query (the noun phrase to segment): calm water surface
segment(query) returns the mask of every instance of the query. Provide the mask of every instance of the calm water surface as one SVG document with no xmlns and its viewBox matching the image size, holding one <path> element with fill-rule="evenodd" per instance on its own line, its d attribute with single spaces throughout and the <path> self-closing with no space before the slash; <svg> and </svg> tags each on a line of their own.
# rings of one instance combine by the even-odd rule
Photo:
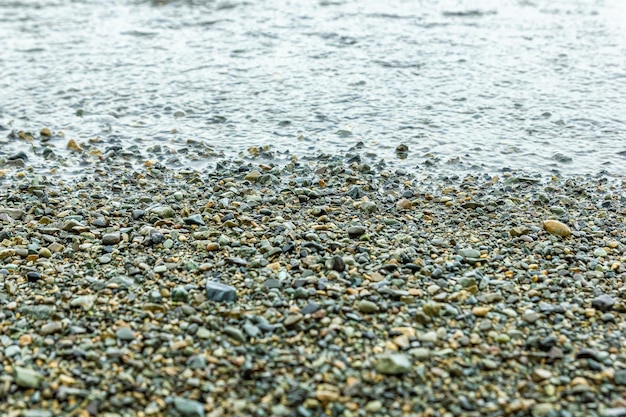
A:
<svg viewBox="0 0 626 417">
<path fill-rule="evenodd" d="M 108 151 L 122 152 L 131 161 L 157 160 L 172 164 L 210 165 L 223 156 L 244 155 L 249 147 L 269 145 L 279 159 L 293 153 L 312 157 L 345 152 L 356 146 L 374 162 L 382 159 L 421 169 L 497 172 L 503 169 L 527 169 L 568 174 L 608 172 L 614 175 L 626 175 L 626 3 L 621 0 L 522 1 L 518 0 L 451 1 L 390 0 L 383 2 L 347 0 L 293 1 L 257 0 L 253 1 L 9 0 L 0 1 L 0 166 L 21 151 L 28 157 L 26 165 L 63 166 L 69 170 L 96 162 Z M 71 138 L 86 147 L 81 155 L 64 149 Z M 61 135 L 42 142 L 37 134 L 44 126 Z M 402 143 L 409 147 L 408 157 L 399 161 L 394 149 Z M 34 132 L 33 141 L 15 138 L 18 131 Z"/>
</svg>

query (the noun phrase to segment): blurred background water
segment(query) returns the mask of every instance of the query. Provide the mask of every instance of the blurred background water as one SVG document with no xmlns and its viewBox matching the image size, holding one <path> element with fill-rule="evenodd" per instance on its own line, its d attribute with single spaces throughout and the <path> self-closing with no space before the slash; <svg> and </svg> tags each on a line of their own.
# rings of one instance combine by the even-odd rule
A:
<svg viewBox="0 0 626 417">
<path fill-rule="evenodd" d="M 67 140 L 74 139 L 81 145 L 128 150 L 138 162 L 150 158 L 178 164 L 209 165 L 215 157 L 238 155 L 253 146 L 267 146 L 279 156 L 293 153 L 316 158 L 359 148 L 373 161 L 386 160 L 410 167 L 491 172 L 513 169 L 580 174 L 606 171 L 615 175 L 626 175 L 626 4 L 620 0 L 442 0 L 391 0 L 383 2 L 348 0 L 275 1 L 91 0 L 4 0 L 0 4 L 0 160 L 24 151 L 30 165 L 84 165 L 97 153 L 76 155 L 66 149 Z M 41 142 L 37 133 L 47 126 L 56 136 Z M 400 161 L 395 151 L 400 144 L 408 145 L 408 156 Z M 32 132 L 34 140 L 19 139 L 18 131 Z"/>
</svg>

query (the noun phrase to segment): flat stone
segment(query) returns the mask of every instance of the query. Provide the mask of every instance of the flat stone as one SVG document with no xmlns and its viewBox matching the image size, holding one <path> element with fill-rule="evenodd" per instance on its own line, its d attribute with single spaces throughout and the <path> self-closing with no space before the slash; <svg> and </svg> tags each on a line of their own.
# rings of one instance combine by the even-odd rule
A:
<svg viewBox="0 0 626 417">
<path fill-rule="evenodd" d="M 562 237 L 566 237 L 571 235 L 571 231 L 569 227 L 563 223 L 556 220 L 547 220 L 543 222 L 543 228 L 549 233 L 556 236 Z"/>
<path fill-rule="evenodd" d="M 183 398 L 181 397 L 175 397 L 173 402 L 176 410 L 183 417 L 204 417 L 205 413 L 203 404 L 197 401 Z"/>
<path fill-rule="evenodd" d="M 53 415 L 52 411 L 39 409 L 28 409 L 30 410 L 25 410 L 21 412 L 20 417 L 52 417 Z"/>
<path fill-rule="evenodd" d="M 236 289 L 231 286 L 217 282 L 209 280 L 207 280 L 206 285 L 206 295 L 208 300 L 213 301 L 235 301 L 237 298 Z"/>
<path fill-rule="evenodd" d="M 470 248 L 466 248 L 458 251 L 459 255 L 460 255 L 467 259 L 473 259 L 480 258 L 481 253 L 478 250 Z"/>
<path fill-rule="evenodd" d="M 389 353 L 385 354 L 378 355 L 375 365 L 376 372 L 386 375 L 396 375 L 410 372 L 412 366 L 410 358 L 407 355 L 399 353 Z"/>
<path fill-rule="evenodd" d="M 39 384 L 44 378 L 41 374 L 34 370 L 28 368 L 20 367 L 15 366 L 13 370 L 13 378 L 15 383 L 19 386 L 23 388 L 38 388 Z"/>
</svg>

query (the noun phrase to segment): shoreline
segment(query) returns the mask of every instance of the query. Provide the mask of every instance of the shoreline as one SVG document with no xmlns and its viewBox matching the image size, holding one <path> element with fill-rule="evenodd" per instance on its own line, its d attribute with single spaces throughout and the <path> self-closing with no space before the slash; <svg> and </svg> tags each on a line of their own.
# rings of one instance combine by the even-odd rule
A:
<svg viewBox="0 0 626 417">
<path fill-rule="evenodd" d="M 6 370 L 0 382 L 1 411 L 27 415 L 186 416 L 255 415 L 264 416 L 457 415 L 626 416 L 626 345 L 621 339 L 626 326 L 626 195 L 624 183 L 602 177 L 492 176 L 484 174 L 423 178 L 401 169 L 373 168 L 357 158 L 332 157 L 324 161 L 295 161 L 276 166 L 264 161 L 220 161 L 212 172 L 167 168 L 158 163 L 138 169 L 118 167 L 74 179 L 58 180 L 26 173 L 16 181 L 0 178 L 0 234 L 0 357 Z M 545 220 L 558 220 L 572 232 L 564 238 L 543 229 Z"/>
</svg>

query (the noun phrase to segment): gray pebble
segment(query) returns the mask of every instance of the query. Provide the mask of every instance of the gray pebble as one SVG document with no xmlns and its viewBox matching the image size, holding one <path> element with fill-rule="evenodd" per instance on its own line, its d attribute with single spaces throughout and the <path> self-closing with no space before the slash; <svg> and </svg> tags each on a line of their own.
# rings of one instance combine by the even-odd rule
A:
<svg viewBox="0 0 626 417">
<path fill-rule="evenodd" d="M 28 368 L 20 367 L 16 366 L 13 370 L 13 378 L 16 384 L 21 387 L 26 388 L 37 388 L 44 377 L 36 371 Z"/>
<path fill-rule="evenodd" d="M 594 299 L 592 302 L 592 307 L 603 312 L 605 312 L 610 311 L 613 307 L 615 303 L 614 299 L 610 296 L 606 294 L 602 294 Z"/>
<path fill-rule="evenodd" d="M 203 405 L 199 402 L 194 400 L 187 399 L 180 397 L 175 397 L 174 400 L 174 406 L 177 411 L 184 417 L 204 417 L 205 413 Z"/>
<path fill-rule="evenodd" d="M 132 329 L 127 327 L 121 327 L 117 329 L 116 334 L 117 339 L 124 341 L 130 341 L 135 339 L 135 335 Z"/>
<path fill-rule="evenodd" d="M 353 238 L 359 237 L 360 236 L 364 234 L 366 230 L 363 226 L 357 225 L 358 226 L 353 226 L 349 227 L 347 231 L 349 236 Z"/>
<path fill-rule="evenodd" d="M 394 375 L 407 373 L 411 370 L 412 366 L 410 359 L 407 355 L 398 353 L 388 353 L 386 354 L 382 354 L 378 356 L 375 365 L 376 372 L 386 375 Z"/>
<path fill-rule="evenodd" d="M 236 290 L 234 287 L 228 285 L 213 281 L 207 279 L 206 286 L 206 295 L 208 300 L 215 301 L 234 301 L 237 299 Z"/>
<path fill-rule="evenodd" d="M 105 245 L 113 245 L 119 243 L 121 240 L 121 236 L 119 231 L 115 231 L 117 232 L 105 233 L 102 237 L 102 244 Z"/>
</svg>

